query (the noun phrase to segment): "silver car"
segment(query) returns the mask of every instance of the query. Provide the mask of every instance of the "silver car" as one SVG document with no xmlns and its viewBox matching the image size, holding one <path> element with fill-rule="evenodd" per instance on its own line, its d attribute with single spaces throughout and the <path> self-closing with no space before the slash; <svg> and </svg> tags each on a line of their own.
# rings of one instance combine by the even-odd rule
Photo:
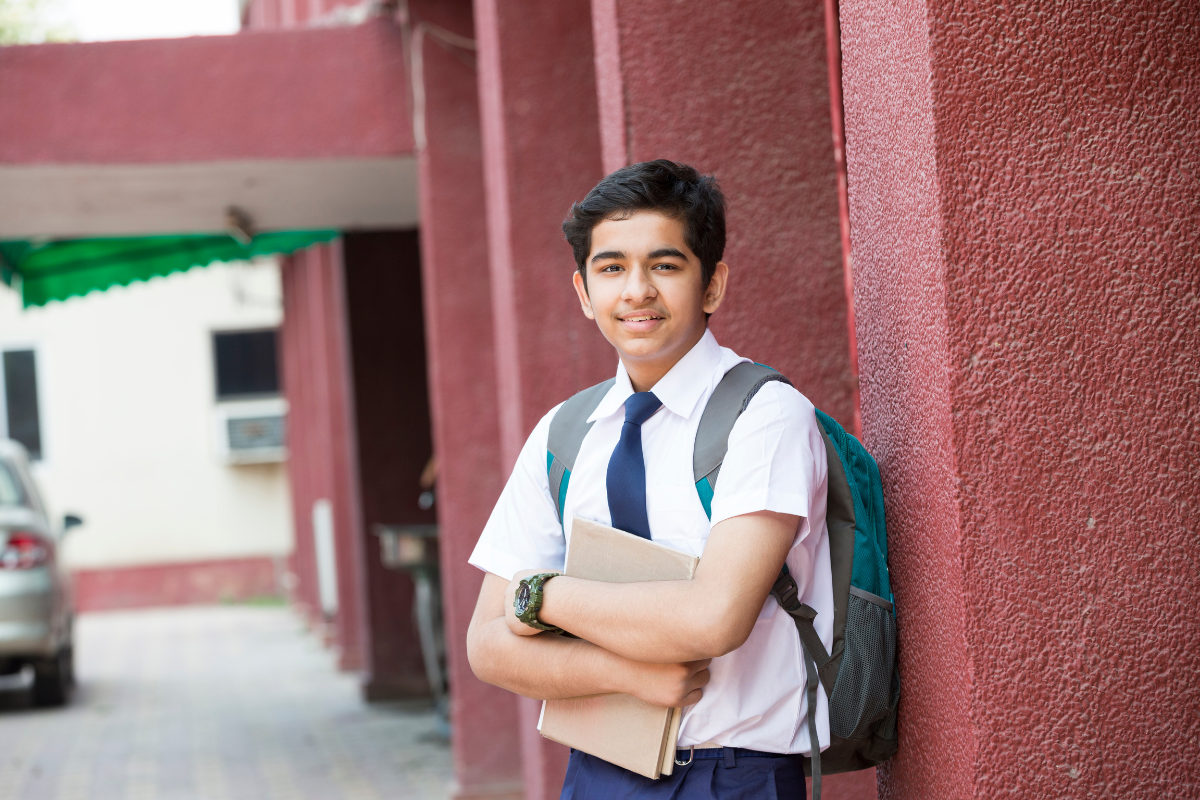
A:
<svg viewBox="0 0 1200 800">
<path fill-rule="evenodd" d="M 74 681 L 72 636 L 73 614 L 69 576 L 59 558 L 59 544 L 66 530 L 81 523 L 78 517 L 68 515 L 58 530 L 52 529 L 30 471 L 25 449 L 17 442 L 0 438 L 0 675 L 15 676 L 32 672 L 33 701 L 39 705 L 60 705 L 66 702 Z"/>
</svg>

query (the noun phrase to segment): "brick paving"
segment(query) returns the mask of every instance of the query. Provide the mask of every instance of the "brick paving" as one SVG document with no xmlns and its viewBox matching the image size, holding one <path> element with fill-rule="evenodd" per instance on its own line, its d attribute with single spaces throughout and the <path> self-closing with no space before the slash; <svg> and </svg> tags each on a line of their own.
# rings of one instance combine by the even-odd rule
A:
<svg viewBox="0 0 1200 800">
<path fill-rule="evenodd" d="M 15 688 L 0 693 L 0 798 L 7 800 L 438 800 L 448 797 L 452 771 L 447 745 L 437 737 L 435 720 L 429 710 L 411 705 L 368 706 L 360 700 L 355 676 L 337 673 L 332 658 L 288 609 L 279 607 L 207 607 L 90 614 L 79 618 L 76 635 L 78 687 L 68 708 L 48 710 L 30 708 L 27 692 Z"/>
</svg>

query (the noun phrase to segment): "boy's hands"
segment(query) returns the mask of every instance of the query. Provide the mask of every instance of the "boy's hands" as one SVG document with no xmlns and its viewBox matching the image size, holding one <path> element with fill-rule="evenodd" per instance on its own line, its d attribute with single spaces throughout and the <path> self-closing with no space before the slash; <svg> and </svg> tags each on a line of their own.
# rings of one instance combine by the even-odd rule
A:
<svg viewBox="0 0 1200 800">
<path fill-rule="evenodd" d="M 711 659 L 674 664 L 658 664 L 629 662 L 637 667 L 629 674 L 630 684 L 624 689 L 624 693 L 630 694 L 650 704 L 665 707 L 681 707 L 693 705 L 699 701 L 710 678 L 709 666 Z"/>
<path fill-rule="evenodd" d="M 621 667 L 609 670 L 608 679 L 616 686 L 609 686 L 607 690 L 630 694 L 650 704 L 663 707 L 680 707 L 693 705 L 699 701 L 710 678 L 709 666 L 711 658 L 681 663 L 642 663 L 617 657 Z M 532 575 L 557 570 L 541 568 L 520 571 L 508 582 L 504 592 L 504 618 L 508 630 L 519 636 L 531 636 L 544 632 L 526 625 L 517 619 L 514 608 L 515 595 L 521 580 Z"/>
</svg>

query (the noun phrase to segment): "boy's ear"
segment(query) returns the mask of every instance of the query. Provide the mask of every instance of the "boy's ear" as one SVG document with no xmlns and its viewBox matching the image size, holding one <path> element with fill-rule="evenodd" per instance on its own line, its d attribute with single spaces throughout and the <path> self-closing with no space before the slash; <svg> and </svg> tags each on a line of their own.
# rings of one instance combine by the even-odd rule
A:
<svg viewBox="0 0 1200 800">
<path fill-rule="evenodd" d="M 729 269 L 725 262 L 721 261 L 717 263 L 716 267 L 705 292 L 703 309 L 706 314 L 712 314 L 719 308 L 726 293 L 728 283 Z"/>
<path fill-rule="evenodd" d="M 576 270 L 573 275 L 573 284 L 581 305 L 583 312 L 588 319 L 595 320 L 595 316 L 591 306 L 590 300 L 584 280 L 580 272 Z"/>
</svg>

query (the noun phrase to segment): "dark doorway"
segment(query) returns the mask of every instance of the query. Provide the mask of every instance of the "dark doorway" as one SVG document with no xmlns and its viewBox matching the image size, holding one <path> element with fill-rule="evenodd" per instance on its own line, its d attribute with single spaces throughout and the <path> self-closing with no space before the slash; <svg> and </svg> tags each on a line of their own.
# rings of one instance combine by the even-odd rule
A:
<svg viewBox="0 0 1200 800">
<path fill-rule="evenodd" d="M 413 612 L 414 585 L 409 575 L 383 567 L 375 528 L 380 525 L 417 525 L 437 522 L 435 508 L 422 508 L 421 478 L 433 453 L 427 383 L 419 248 L 417 231 L 379 231 L 345 234 L 343 248 L 353 378 L 357 454 L 366 564 L 367 636 L 364 693 L 367 700 L 385 700 L 429 694 Z"/>
</svg>

